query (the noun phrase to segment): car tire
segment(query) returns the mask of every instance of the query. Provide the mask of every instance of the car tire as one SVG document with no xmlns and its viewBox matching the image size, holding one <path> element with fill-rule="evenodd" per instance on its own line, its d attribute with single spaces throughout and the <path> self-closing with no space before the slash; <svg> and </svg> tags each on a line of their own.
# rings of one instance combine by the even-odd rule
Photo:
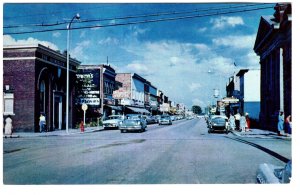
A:
<svg viewBox="0 0 300 195">
<path fill-rule="evenodd" d="M 124 130 L 120 130 L 122 134 L 123 133 L 126 132 Z"/>
</svg>

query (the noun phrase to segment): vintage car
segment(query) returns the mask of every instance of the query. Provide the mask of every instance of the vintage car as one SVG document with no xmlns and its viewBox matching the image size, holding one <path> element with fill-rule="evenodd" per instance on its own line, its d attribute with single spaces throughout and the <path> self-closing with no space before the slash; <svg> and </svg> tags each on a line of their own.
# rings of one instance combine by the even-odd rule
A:
<svg viewBox="0 0 300 195">
<path fill-rule="evenodd" d="M 170 116 L 168 115 L 162 115 L 159 120 L 159 125 L 161 125 L 165 124 L 172 125 L 172 120 Z"/>
<path fill-rule="evenodd" d="M 119 128 L 121 123 L 123 122 L 123 118 L 125 118 L 121 115 L 111 115 L 107 118 L 109 119 L 103 121 L 103 125 L 104 129 L 114 128 L 117 129 Z"/>
<path fill-rule="evenodd" d="M 146 130 L 147 124 L 146 120 L 141 116 L 143 115 L 131 114 L 126 115 L 126 116 L 119 129 L 120 129 L 121 133 L 132 131 L 143 132 Z"/>
<path fill-rule="evenodd" d="M 259 165 L 259 168 L 257 172 L 257 182 L 261 184 L 281 184 L 290 183 L 290 180 L 292 176 L 292 162 L 291 160 L 287 162 L 284 167 L 282 167 L 271 164 L 264 163 Z"/>
<path fill-rule="evenodd" d="M 212 116 L 208 124 L 208 133 L 211 133 L 217 131 L 225 132 L 227 135 L 228 131 L 228 118 L 226 116 L 220 115 L 216 115 Z"/>
<path fill-rule="evenodd" d="M 158 123 L 155 121 L 157 121 L 155 117 L 153 116 L 146 115 L 142 115 L 142 117 L 146 120 L 147 124 L 153 124 Z"/>
</svg>

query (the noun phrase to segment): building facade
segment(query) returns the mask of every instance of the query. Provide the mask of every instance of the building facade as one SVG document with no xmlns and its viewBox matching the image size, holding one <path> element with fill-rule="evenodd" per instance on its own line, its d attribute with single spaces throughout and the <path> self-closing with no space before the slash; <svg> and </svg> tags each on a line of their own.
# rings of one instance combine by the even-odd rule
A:
<svg viewBox="0 0 300 195">
<path fill-rule="evenodd" d="M 236 74 L 239 78 L 240 82 L 240 88 L 239 99 L 238 97 L 240 104 L 240 112 L 243 113 L 248 113 L 250 118 L 257 121 L 259 120 L 260 108 L 260 70 L 258 69 L 242 69 Z"/>
<path fill-rule="evenodd" d="M 149 105 L 150 95 L 149 89 L 150 91 L 150 84 L 147 80 L 135 73 L 118 73 L 116 76 L 116 81 L 122 83 L 122 87 L 121 87 L 113 92 L 113 97 L 117 100 L 118 104 L 123 106 L 123 111 L 126 113 L 137 113 L 150 114 L 151 110 Z"/>
<path fill-rule="evenodd" d="M 261 17 L 257 35 L 254 47 L 254 51 L 260 56 L 261 72 L 261 103 L 260 122 L 263 128 L 275 131 L 277 130 L 277 125 L 278 113 L 280 110 L 284 111 L 286 116 L 291 114 L 292 102 L 291 98 L 292 94 L 291 87 L 292 83 L 291 68 L 291 25 L 292 21 L 291 8 L 291 3 L 280 3 L 275 6 L 275 12 L 273 16 L 263 16 Z"/>
<path fill-rule="evenodd" d="M 113 97 L 113 92 L 116 88 L 117 84 L 115 79 L 116 75 L 115 70 L 111 66 L 107 65 L 82 65 L 78 67 L 76 75 L 77 78 L 76 83 L 76 94 L 77 124 L 82 120 L 82 114 L 83 112 L 81 108 L 82 104 L 88 104 L 88 109 L 86 112 L 86 119 L 90 122 L 97 122 L 101 118 L 105 118 L 110 115 L 115 114 L 119 114 L 122 112 L 122 108 L 117 106 L 114 98 Z"/>
<path fill-rule="evenodd" d="M 47 130 L 52 131 L 58 129 L 62 129 L 66 127 L 66 74 L 67 70 L 66 66 L 67 60 L 67 56 L 42 45 L 38 44 L 37 45 L 11 46 L 3 46 L 3 85 L 8 86 L 13 89 L 14 97 L 13 108 L 14 106 L 13 127 L 15 132 L 25 131 L 26 132 L 39 132 L 39 117 L 42 112 L 45 115 L 46 119 Z M 70 88 L 69 107 L 69 127 L 73 127 L 74 123 L 74 107 L 75 103 L 74 99 L 75 87 L 74 83 L 70 81 L 69 90 Z M 74 59 L 70 58 L 69 69 L 69 77 L 71 81 L 76 79 L 76 67 L 81 63 Z"/>
</svg>

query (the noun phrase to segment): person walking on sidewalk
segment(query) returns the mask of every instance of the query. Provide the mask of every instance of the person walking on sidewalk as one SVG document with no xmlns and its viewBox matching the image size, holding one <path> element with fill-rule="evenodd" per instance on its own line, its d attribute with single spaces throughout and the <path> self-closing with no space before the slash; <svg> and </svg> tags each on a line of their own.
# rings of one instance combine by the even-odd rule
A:
<svg viewBox="0 0 300 195">
<path fill-rule="evenodd" d="M 287 134 L 290 135 L 291 135 L 292 131 L 292 122 L 291 115 L 289 115 L 286 117 L 285 124 L 285 129 Z"/>
<path fill-rule="evenodd" d="M 229 123 L 230 130 L 235 130 L 236 125 L 235 124 L 235 118 L 230 112 Z"/>
<path fill-rule="evenodd" d="M 284 112 L 282 111 L 280 111 L 278 117 L 278 122 L 277 126 L 278 132 L 277 132 L 279 136 L 285 135 L 284 128 Z"/>
<path fill-rule="evenodd" d="M 39 116 L 39 120 L 40 132 L 46 131 L 45 130 L 46 122 L 46 120 L 45 116 L 41 113 L 40 118 Z"/>
<path fill-rule="evenodd" d="M 250 121 L 249 114 L 247 113 L 245 114 L 246 120 L 246 131 L 252 131 L 250 128 Z"/>
<path fill-rule="evenodd" d="M 234 115 L 235 119 L 235 123 L 236 129 L 238 131 L 240 131 L 240 118 L 241 116 L 239 112 L 238 112 Z"/>
<path fill-rule="evenodd" d="M 246 119 L 244 115 L 242 114 L 240 118 L 240 127 L 242 132 L 246 132 Z"/>
</svg>

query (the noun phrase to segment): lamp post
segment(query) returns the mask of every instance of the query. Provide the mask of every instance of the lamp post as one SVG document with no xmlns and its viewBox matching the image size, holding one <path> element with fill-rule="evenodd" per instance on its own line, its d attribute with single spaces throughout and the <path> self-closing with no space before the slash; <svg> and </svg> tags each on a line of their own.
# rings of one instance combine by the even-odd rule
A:
<svg viewBox="0 0 300 195">
<path fill-rule="evenodd" d="M 69 133 L 69 47 L 70 43 L 69 45 L 69 40 L 71 25 L 74 19 L 80 19 L 80 15 L 77 13 L 72 19 L 68 25 L 67 26 L 67 53 L 66 51 L 67 55 L 67 72 L 66 89 L 66 133 Z"/>
</svg>

